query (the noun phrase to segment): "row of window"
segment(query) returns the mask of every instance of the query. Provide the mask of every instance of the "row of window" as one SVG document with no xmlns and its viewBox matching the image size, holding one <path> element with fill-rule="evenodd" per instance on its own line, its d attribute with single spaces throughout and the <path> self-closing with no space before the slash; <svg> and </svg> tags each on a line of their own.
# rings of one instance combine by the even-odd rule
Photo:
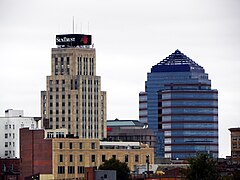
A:
<svg viewBox="0 0 240 180">
<path fill-rule="evenodd" d="M 59 162 L 65 162 L 67 157 L 66 156 L 65 158 L 63 154 L 60 154 L 59 157 Z M 83 162 L 84 160 L 84 155 L 82 154 L 80 154 L 78 158 L 79 163 L 80 162 Z M 92 164 L 94 162 L 96 162 L 96 155 L 92 154 L 91 156 L 91 160 Z M 69 158 L 69 162 L 74 162 L 74 155 L 70 154 L 68 157 Z M 137 163 L 139 162 L 139 156 L 137 153 L 134 157 L 134 162 Z M 124 157 L 124 161 L 127 163 L 129 160 L 129 155 L 125 155 Z M 102 155 L 101 157 L 101 161 L 103 162 L 106 161 L 106 155 Z M 112 155 L 113 158 L 116 158 L 116 155 Z"/>
<path fill-rule="evenodd" d="M 240 148 L 240 144 L 239 143 L 237 147 L 237 144 L 234 143 L 232 146 L 234 150 L 235 149 Z"/>
<path fill-rule="evenodd" d="M 70 142 L 68 144 L 68 148 L 71 149 L 75 148 L 74 147 L 74 144 L 76 143 Z M 90 149 L 96 149 L 96 143 L 92 142 L 90 147 L 92 148 Z M 65 143 L 61 142 L 59 144 L 59 149 L 64 149 L 64 144 Z M 81 142 L 77 145 L 79 145 L 79 149 L 83 149 L 83 143 Z"/>
<path fill-rule="evenodd" d="M 64 138 L 65 137 L 65 133 L 63 132 L 56 132 L 54 136 L 54 132 L 47 132 L 47 138 Z"/>
<path fill-rule="evenodd" d="M 78 57 L 78 75 L 94 75 L 94 58 L 82 57 Z"/>
<path fill-rule="evenodd" d="M 234 141 L 238 141 L 236 140 L 240 141 L 240 136 L 233 136 L 232 139 Z"/>
<path fill-rule="evenodd" d="M 5 128 L 6 129 L 15 129 L 15 125 L 13 124 L 14 125 L 9 124 L 8 126 L 6 123 Z"/>
<path fill-rule="evenodd" d="M 69 65 L 70 61 L 70 58 L 68 57 L 66 57 L 66 67 L 64 64 L 64 57 L 61 57 L 60 59 L 60 63 L 58 59 L 59 58 L 55 58 L 55 75 L 58 75 L 59 73 L 59 66 L 60 68 L 61 75 L 63 75 L 65 70 L 67 70 L 67 75 L 69 75 L 70 63 Z"/>
<path fill-rule="evenodd" d="M 5 147 L 15 147 L 15 142 L 5 142 Z"/>
<path fill-rule="evenodd" d="M 68 167 L 62 166 L 58 166 L 58 174 L 65 174 L 65 169 L 67 169 L 67 173 L 70 174 L 75 174 L 75 166 L 66 166 Z M 77 169 L 77 173 L 79 174 L 83 174 L 84 172 L 84 166 L 78 166 Z"/>
<path fill-rule="evenodd" d="M 5 133 L 5 138 L 13 138 L 14 140 L 15 136 L 15 133 Z"/>
<path fill-rule="evenodd" d="M 5 154 L 6 157 L 9 156 L 15 157 L 15 151 L 13 150 L 14 151 L 9 150 L 8 152 L 6 149 Z"/>
</svg>

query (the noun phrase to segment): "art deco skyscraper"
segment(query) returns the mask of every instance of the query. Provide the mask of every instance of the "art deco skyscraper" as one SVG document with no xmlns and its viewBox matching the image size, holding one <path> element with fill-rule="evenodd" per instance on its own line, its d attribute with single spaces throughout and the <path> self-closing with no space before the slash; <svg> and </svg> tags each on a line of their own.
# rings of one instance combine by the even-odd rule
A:
<svg viewBox="0 0 240 180">
<path fill-rule="evenodd" d="M 215 89 L 211 89 L 211 81 L 203 68 L 178 50 L 176 51 L 160 62 L 152 67 L 145 83 L 145 92 L 140 92 L 140 117 L 148 123 L 148 127 L 154 130 L 157 137 L 157 141 L 155 149 L 155 155 L 158 157 L 168 157 L 174 159 L 186 159 L 195 155 L 199 152 L 205 152 L 209 153 L 216 158 L 218 157 L 218 91 Z"/>
<path fill-rule="evenodd" d="M 67 128 L 69 133 L 81 138 L 96 138 L 100 139 L 106 137 L 106 92 L 101 90 L 101 77 L 96 75 L 96 55 L 95 48 L 92 47 L 91 42 L 91 35 L 73 34 L 69 34 L 67 35 L 57 35 L 56 38 L 57 48 L 52 48 L 51 63 L 51 76 L 47 76 L 47 84 L 46 86 L 47 90 L 41 92 L 41 111 L 43 119 L 43 126 L 50 129 Z"/>
</svg>

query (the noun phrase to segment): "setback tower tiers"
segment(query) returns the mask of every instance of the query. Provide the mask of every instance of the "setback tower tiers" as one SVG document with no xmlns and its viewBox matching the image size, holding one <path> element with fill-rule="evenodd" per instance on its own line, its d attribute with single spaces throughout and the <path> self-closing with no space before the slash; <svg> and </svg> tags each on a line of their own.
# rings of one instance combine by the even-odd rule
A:
<svg viewBox="0 0 240 180">
<path fill-rule="evenodd" d="M 68 133 L 81 138 L 94 138 L 101 139 L 106 137 L 106 92 L 101 90 L 101 77 L 96 75 L 96 51 L 91 44 L 91 35 L 75 34 L 69 34 L 65 35 L 56 35 L 56 44 L 59 48 L 52 48 L 51 63 L 51 76 L 47 76 L 46 86 L 47 90 L 41 92 L 41 111 L 43 119 L 43 127 L 53 129 L 64 128 L 68 128 Z"/>
</svg>

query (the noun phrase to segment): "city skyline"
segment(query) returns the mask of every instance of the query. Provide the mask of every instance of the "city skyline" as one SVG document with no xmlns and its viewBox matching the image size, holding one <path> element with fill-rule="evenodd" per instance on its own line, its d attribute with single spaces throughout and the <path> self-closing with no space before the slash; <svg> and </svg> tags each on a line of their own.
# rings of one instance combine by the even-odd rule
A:
<svg viewBox="0 0 240 180">
<path fill-rule="evenodd" d="M 23 109 L 26 116 L 40 116 L 40 91 L 44 89 L 46 82 L 45 77 L 50 75 L 51 48 L 55 47 L 55 35 L 72 33 L 73 29 L 72 19 L 75 18 L 75 33 L 93 34 L 93 42 L 97 50 L 97 74 L 102 77 L 102 89 L 107 92 L 107 119 L 138 119 L 138 91 L 144 91 L 144 83 L 152 66 L 160 61 L 177 49 L 186 54 L 205 68 L 212 82 L 212 87 L 219 90 L 219 157 L 230 155 L 230 134 L 227 128 L 240 126 L 239 120 L 240 94 L 240 86 L 238 82 L 240 75 L 240 56 L 238 52 L 240 48 L 240 13 L 237 8 L 240 4 L 237 0 L 223 1 L 193 1 L 185 0 L 180 2 L 176 1 L 161 2 L 155 1 L 130 1 L 105 2 L 91 1 L 85 2 L 69 1 L 66 7 L 66 1 L 49 1 L 34 2 L 27 0 L 19 2 L 15 0 L 9 1 L 4 0 L 0 2 L 1 74 L 0 109 L 2 117 L 5 109 Z"/>
</svg>

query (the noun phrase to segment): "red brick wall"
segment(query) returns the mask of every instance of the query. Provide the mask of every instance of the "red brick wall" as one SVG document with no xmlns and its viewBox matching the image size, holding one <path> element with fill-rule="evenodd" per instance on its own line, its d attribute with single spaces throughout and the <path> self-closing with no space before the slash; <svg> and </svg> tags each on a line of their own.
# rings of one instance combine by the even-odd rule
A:
<svg viewBox="0 0 240 180">
<path fill-rule="evenodd" d="M 24 129 L 20 129 L 20 156 L 21 160 L 20 163 L 20 167 L 21 179 L 25 178 L 24 177 L 39 173 L 42 174 L 52 174 L 52 140 L 50 139 L 44 139 L 44 130 L 30 130 L 27 128 L 22 128 Z"/>
<path fill-rule="evenodd" d="M 85 167 L 85 177 L 84 175 L 85 179 L 86 180 L 95 180 L 95 170 L 98 168 L 94 167 Z"/>
<path fill-rule="evenodd" d="M 8 173 L 8 176 L 9 180 L 10 178 L 13 179 L 17 179 L 17 175 L 18 176 L 20 172 L 19 173 L 20 169 L 20 159 L 15 158 L 13 159 L 7 158 L 1 159 L 0 157 L 0 180 L 4 179 L 5 178 L 6 180 L 7 176 Z M 5 173 L 3 167 L 3 166 L 5 166 Z M 9 174 L 13 174 L 14 173 L 16 175 L 11 175 Z M 11 172 L 13 171 L 13 173 Z"/>
</svg>

